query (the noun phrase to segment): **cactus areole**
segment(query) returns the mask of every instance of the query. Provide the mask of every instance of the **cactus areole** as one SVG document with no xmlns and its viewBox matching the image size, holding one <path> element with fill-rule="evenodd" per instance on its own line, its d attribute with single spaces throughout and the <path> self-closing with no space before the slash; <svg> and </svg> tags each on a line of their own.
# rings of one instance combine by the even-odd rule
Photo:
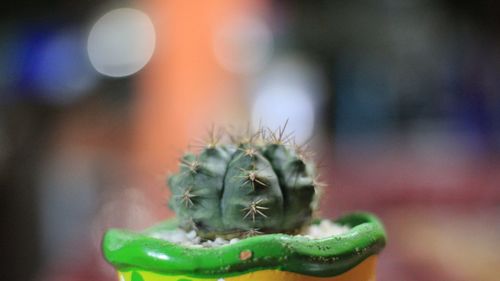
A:
<svg viewBox="0 0 500 281">
<path fill-rule="evenodd" d="M 315 166 L 304 154 L 299 146 L 290 144 L 285 140 L 284 129 L 269 133 L 269 137 L 263 137 L 260 132 L 252 136 L 234 139 L 229 144 L 221 144 L 216 136 L 208 140 L 199 154 L 185 153 L 180 162 L 180 171 L 167 179 L 172 194 L 169 205 L 175 212 L 182 228 L 197 231 L 198 235 L 204 238 L 212 238 L 216 236 L 228 238 L 249 236 L 262 233 L 298 233 L 302 227 L 310 222 L 317 200 L 315 200 L 316 177 Z"/>
<path fill-rule="evenodd" d="M 242 137 L 232 137 L 230 141 L 223 143 L 213 131 L 198 153 L 187 153 L 181 158 L 179 172 L 168 177 L 168 185 L 172 193 L 169 205 L 176 213 L 176 218 L 163 222 L 140 233 L 117 229 L 107 230 L 103 240 L 103 253 L 106 260 L 116 268 L 119 280 L 126 281 L 209 281 L 247 281 L 251 280 L 268 281 L 374 281 L 377 256 L 385 245 L 386 237 L 384 228 L 376 217 L 367 213 L 352 213 L 335 220 L 335 224 L 349 228 L 347 232 L 318 239 L 298 235 L 304 227 L 320 221 L 312 218 L 318 201 L 319 184 L 317 180 L 315 165 L 305 153 L 304 148 L 291 144 L 283 126 L 276 131 L 268 131 Z M 200 245 L 192 246 L 161 239 L 164 233 L 180 229 L 194 231 L 203 239 L 226 238 L 238 238 L 235 243 L 207 248 Z"/>
</svg>

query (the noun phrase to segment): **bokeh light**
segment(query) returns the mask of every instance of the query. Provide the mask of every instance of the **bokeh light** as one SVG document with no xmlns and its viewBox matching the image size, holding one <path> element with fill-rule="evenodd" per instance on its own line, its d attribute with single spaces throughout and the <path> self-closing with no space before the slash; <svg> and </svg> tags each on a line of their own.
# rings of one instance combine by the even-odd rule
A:
<svg viewBox="0 0 500 281">
<path fill-rule="evenodd" d="M 139 10 L 130 8 L 118 8 L 107 13 L 103 16 L 95 23 L 90 32 L 87 45 L 89 58 L 95 69 L 101 74 L 112 77 L 124 77 L 135 73 L 143 68 L 151 58 L 154 52 L 156 39 L 154 26 L 150 18 L 143 12 Z"/>
<path fill-rule="evenodd" d="M 88 94 L 90 89 L 96 84 L 96 75 L 89 63 L 85 54 L 85 49 L 82 43 L 83 39 L 78 32 L 68 30 L 56 34 L 42 47 L 39 60 L 35 67 L 36 71 L 36 75 L 34 75 L 35 83 L 43 92 L 42 98 L 48 102 L 58 104 L 66 104 L 75 101 L 83 95 Z"/>
<path fill-rule="evenodd" d="M 245 16 L 247 17 L 237 18 L 227 21 L 215 34 L 213 43 L 214 53 L 219 64 L 229 71 L 242 74 L 252 74 L 257 72 L 264 67 L 271 57 L 273 50 L 273 35 L 268 25 L 261 18 Z"/>
<path fill-rule="evenodd" d="M 269 72 L 259 86 L 252 106 L 252 122 L 254 129 L 261 125 L 266 127 L 277 128 L 287 122 L 286 132 L 294 134 L 296 142 L 300 144 L 308 140 L 312 135 L 314 130 L 316 101 L 319 96 L 317 80 L 314 73 L 306 63 L 294 57 L 286 57 L 273 63 Z"/>
</svg>

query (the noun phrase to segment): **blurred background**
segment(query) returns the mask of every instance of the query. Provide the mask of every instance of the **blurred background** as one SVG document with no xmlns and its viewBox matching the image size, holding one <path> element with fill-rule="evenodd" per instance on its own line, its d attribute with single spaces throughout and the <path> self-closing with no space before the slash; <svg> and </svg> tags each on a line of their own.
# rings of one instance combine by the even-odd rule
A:
<svg viewBox="0 0 500 281">
<path fill-rule="evenodd" d="M 322 203 L 322 213 L 330 218 L 358 209 L 376 212 L 386 224 L 390 241 L 379 262 L 379 280 L 394 281 L 454 280 L 461 281 L 498 280 L 500 233 L 500 1 L 405 0 L 365 1 L 231 0 L 190 1 L 180 0 L 109 1 L 86 0 L 52 1 L 8 1 L 0 11 L 0 259 L 2 280 L 115 280 L 114 270 L 101 259 L 100 240 L 106 227 L 125 227 L 137 230 L 172 216 L 166 205 L 169 194 L 164 182 L 168 171 L 176 170 L 176 161 L 193 139 L 203 137 L 211 124 L 264 124 L 275 128 L 288 120 L 288 129 L 295 132 L 298 142 L 310 140 L 322 163 L 322 179 L 329 184 Z"/>
</svg>

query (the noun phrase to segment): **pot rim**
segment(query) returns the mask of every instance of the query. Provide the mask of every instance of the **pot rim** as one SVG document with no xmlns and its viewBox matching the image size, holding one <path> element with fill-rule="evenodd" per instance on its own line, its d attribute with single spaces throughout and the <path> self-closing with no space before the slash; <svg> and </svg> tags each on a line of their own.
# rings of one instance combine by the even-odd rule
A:
<svg viewBox="0 0 500 281">
<path fill-rule="evenodd" d="M 320 277 L 335 276 L 343 273 L 354 267 L 369 257 L 377 254 L 384 248 L 386 241 L 386 235 L 383 225 L 377 217 L 369 213 L 361 212 L 356 212 L 345 215 L 333 221 L 338 224 L 350 227 L 349 231 L 342 234 L 319 239 L 283 234 L 269 234 L 256 236 L 243 239 L 235 243 L 217 247 L 207 248 L 198 248 L 176 244 L 165 240 L 151 237 L 154 232 L 176 229 L 178 220 L 173 219 L 167 220 L 140 233 L 134 233 L 126 230 L 114 229 L 109 230 L 105 233 L 102 244 L 104 258 L 119 271 L 142 270 L 171 275 L 187 275 L 203 277 L 216 275 L 222 277 L 235 275 L 256 270 L 273 269 Z"/>
</svg>

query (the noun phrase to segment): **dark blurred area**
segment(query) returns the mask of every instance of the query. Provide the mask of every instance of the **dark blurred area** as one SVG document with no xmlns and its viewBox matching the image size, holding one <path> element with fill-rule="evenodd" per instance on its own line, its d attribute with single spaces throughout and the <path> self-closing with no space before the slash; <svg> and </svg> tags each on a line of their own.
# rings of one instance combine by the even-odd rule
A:
<svg viewBox="0 0 500 281">
<path fill-rule="evenodd" d="M 202 137 L 210 123 L 260 124 L 276 127 L 287 120 L 299 143 L 311 139 L 322 164 L 322 178 L 329 184 L 322 202 L 322 213 L 329 218 L 358 209 L 375 212 L 386 224 L 390 241 L 380 260 L 378 280 L 434 280 L 481 281 L 498 280 L 496 265 L 500 264 L 500 65 L 500 1 L 407 0 L 353 1 L 212 0 L 200 3 L 180 0 L 88 1 L 21 1 L 5 3 L 0 11 L 0 239 L 1 280 L 116 280 L 112 269 L 100 257 L 100 241 L 103 231 L 111 226 L 140 229 L 172 215 L 166 206 L 168 194 L 164 181 L 167 171 L 175 168 L 175 161 L 193 138 Z"/>
</svg>

